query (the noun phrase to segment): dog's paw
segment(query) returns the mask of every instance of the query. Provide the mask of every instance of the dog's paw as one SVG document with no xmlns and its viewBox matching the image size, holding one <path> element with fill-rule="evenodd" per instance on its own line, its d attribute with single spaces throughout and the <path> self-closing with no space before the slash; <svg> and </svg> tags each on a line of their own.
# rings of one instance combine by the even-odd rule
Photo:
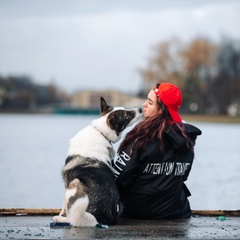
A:
<svg viewBox="0 0 240 240">
<path fill-rule="evenodd" d="M 59 222 L 59 216 L 54 216 L 53 219 L 54 222 Z"/>
<path fill-rule="evenodd" d="M 60 216 L 58 215 L 59 216 L 54 216 L 53 219 L 54 222 L 67 222 L 67 217 Z"/>
<path fill-rule="evenodd" d="M 67 217 L 60 216 L 58 215 L 59 216 L 54 216 L 53 219 L 54 222 L 69 222 Z"/>
</svg>

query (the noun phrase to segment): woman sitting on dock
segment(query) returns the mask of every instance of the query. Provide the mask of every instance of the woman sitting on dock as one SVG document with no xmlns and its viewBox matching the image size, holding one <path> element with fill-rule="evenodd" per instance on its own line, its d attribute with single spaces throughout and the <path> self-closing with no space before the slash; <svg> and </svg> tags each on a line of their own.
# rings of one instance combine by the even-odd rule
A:
<svg viewBox="0 0 240 240">
<path fill-rule="evenodd" d="M 190 193 L 184 182 L 186 181 L 191 169 L 194 157 L 194 147 L 197 136 L 201 135 L 201 131 L 194 126 L 183 122 L 178 112 L 178 110 L 182 103 L 182 94 L 178 87 L 169 83 L 162 83 L 157 85 L 154 89 L 149 92 L 147 100 L 143 105 L 144 109 L 144 119 L 138 124 L 128 133 L 118 149 L 118 157 L 114 166 L 116 177 L 116 183 L 119 190 L 123 207 L 122 217 L 129 218 L 156 219 L 173 218 L 187 218 L 191 216 L 191 209 L 188 199 Z"/>
</svg>

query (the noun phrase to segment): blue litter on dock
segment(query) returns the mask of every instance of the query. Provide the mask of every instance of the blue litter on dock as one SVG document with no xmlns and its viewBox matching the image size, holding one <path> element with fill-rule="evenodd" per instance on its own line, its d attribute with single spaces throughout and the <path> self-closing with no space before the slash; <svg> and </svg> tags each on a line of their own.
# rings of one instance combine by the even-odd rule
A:
<svg viewBox="0 0 240 240">
<path fill-rule="evenodd" d="M 109 228 L 108 225 L 98 224 L 97 223 L 95 227 L 98 229 L 105 229 Z"/>
<path fill-rule="evenodd" d="M 70 228 L 71 226 L 71 224 L 67 222 L 51 222 L 50 225 L 51 228 L 60 228 L 65 227 Z"/>
<path fill-rule="evenodd" d="M 228 220 L 229 219 L 225 216 L 219 216 L 215 219 L 222 221 Z"/>
</svg>

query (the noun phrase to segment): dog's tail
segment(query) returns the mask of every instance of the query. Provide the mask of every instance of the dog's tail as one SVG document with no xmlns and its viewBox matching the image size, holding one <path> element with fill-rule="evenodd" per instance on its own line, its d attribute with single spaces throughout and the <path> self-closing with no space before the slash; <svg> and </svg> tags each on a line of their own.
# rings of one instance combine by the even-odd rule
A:
<svg viewBox="0 0 240 240">
<path fill-rule="evenodd" d="M 82 197 L 77 199 L 73 204 L 69 210 L 69 212 L 68 219 L 71 224 L 71 225 L 79 227 L 84 226 L 96 226 L 97 222 L 98 223 L 96 219 L 93 215 L 88 212 L 86 212 L 87 206 L 88 208 L 89 200 L 88 195 L 86 195 Z"/>
</svg>

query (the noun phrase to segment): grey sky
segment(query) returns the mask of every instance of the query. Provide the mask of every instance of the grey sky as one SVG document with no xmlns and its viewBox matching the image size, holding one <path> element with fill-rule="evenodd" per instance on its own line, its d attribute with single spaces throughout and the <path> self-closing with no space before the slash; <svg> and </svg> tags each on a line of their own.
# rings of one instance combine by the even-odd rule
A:
<svg viewBox="0 0 240 240">
<path fill-rule="evenodd" d="M 53 81 L 60 87 L 70 92 L 83 89 L 113 89 L 132 93 L 137 91 L 141 83 L 141 79 L 136 69 L 145 66 L 152 46 L 157 43 L 175 36 L 187 42 L 197 36 L 205 36 L 217 41 L 224 35 L 234 38 L 240 39 L 239 23 L 240 19 L 240 0 L 206 0 L 202 1 L 188 0 L 165 1 L 157 0 L 22 0 L 0 0 L 0 75 L 27 75 L 33 78 L 36 82 L 45 83 Z"/>
</svg>

